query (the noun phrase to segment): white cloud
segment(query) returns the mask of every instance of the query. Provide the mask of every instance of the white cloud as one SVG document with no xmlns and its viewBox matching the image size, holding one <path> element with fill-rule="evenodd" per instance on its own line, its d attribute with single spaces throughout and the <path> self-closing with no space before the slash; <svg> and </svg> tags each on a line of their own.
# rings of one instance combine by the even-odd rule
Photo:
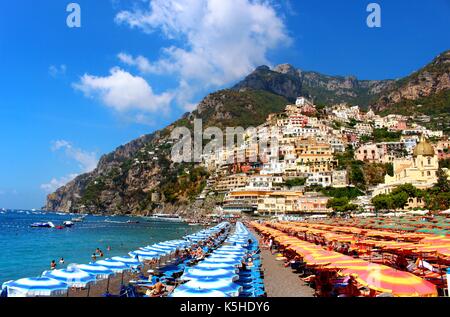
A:
<svg viewBox="0 0 450 317">
<path fill-rule="evenodd" d="M 50 66 L 48 70 L 50 76 L 54 77 L 55 78 L 59 76 L 64 76 L 66 73 L 67 68 L 66 65 L 63 64 L 58 66 L 52 65 Z"/>
<path fill-rule="evenodd" d="M 134 57 L 128 54 L 122 52 L 118 54 L 118 57 L 121 62 L 127 65 L 136 67 L 143 73 L 148 73 L 155 72 L 156 70 L 154 66 L 150 64 L 149 60 L 145 57 L 141 56 Z"/>
<path fill-rule="evenodd" d="M 70 175 L 59 178 L 52 178 L 52 179 L 49 183 L 40 185 L 40 188 L 49 194 L 54 192 L 74 179 L 79 175 L 77 174 L 70 174 Z"/>
<path fill-rule="evenodd" d="M 262 0 L 151 0 L 146 10 L 122 11 L 117 14 L 115 19 L 117 23 L 127 25 L 132 28 L 136 28 L 148 33 L 160 31 L 166 39 L 173 40 L 174 45 L 163 48 L 161 57 L 153 63 L 142 56 L 134 57 L 124 53 L 119 54 L 119 59 L 125 64 L 137 67 L 141 72 L 157 74 L 174 74 L 178 76 L 180 82 L 179 89 L 183 89 L 182 85 L 187 82 L 193 90 L 223 86 L 239 79 L 246 75 L 256 67 L 262 64 L 270 64 L 267 57 L 269 51 L 283 45 L 288 45 L 291 41 L 283 21 L 270 1 Z M 181 101 L 177 95 L 177 102 Z"/>
<path fill-rule="evenodd" d="M 90 172 L 96 168 L 98 161 L 97 156 L 95 152 L 90 152 L 82 150 L 73 146 L 70 141 L 62 140 L 57 140 L 52 143 L 51 150 L 53 151 L 64 150 L 65 155 L 69 158 L 77 162 L 79 166 L 81 174 L 82 173 Z M 59 178 L 53 177 L 49 183 L 43 184 L 39 187 L 47 193 L 51 193 L 55 191 L 59 188 L 65 185 L 71 181 L 79 175 L 79 173 L 73 173 Z"/>
<path fill-rule="evenodd" d="M 117 67 L 110 70 L 110 75 L 102 77 L 86 74 L 82 77 L 79 83 L 73 84 L 74 88 L 83 92 L 88 97 L 93 97 L 98 98 L 101 102 L 117 111 L 122 112 L 136 110 L 146 112 L 167 111 L 173 97 L 172 93 L 166 92 L 160 95 L 154 93 L 152 87 L 148 84 L 146 80 L 139 76 L 135 76 Z"/>
<path fill-rule="evenodd" d="M 89 172 L 95 169 L 97 165 L 98 161 L 97 155 L 95 152 L 91 152 L 85 151 L 75 147 L 69 142 L 65 140 L 58 140 L 53 142 L 51 148 L 53 152 L 59 150 L 64 149 L 67 157 L 77 162 L 82 172 Z"/>
</svg>

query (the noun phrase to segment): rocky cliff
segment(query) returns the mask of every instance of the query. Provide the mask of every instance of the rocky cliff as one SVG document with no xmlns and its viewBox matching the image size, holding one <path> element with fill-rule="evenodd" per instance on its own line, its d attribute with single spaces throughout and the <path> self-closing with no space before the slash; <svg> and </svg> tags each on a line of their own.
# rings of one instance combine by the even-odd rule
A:
<svg viewBox="0 0 450 317">
<path fill-rule="evenodd" d="M 395 84 L 382 95 L 374 106 L 375 110 L 380 111 L 389 110 L 390 107 L 393 110 L 403 102 L 426 99 L 426 98 L 442 94 L 450 89 L 450 51 L 446 51 L 438 56 L 429 64 L 408 76 L 395 82 Z"/>
</svg>

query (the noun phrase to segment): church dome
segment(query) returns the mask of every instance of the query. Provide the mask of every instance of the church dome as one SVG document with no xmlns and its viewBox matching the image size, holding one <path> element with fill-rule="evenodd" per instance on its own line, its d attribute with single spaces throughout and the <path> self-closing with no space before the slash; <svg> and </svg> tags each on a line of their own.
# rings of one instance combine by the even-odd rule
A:
<svg viewBox="0 0 450 317">
<path fill-rule="evenodd" d="M 416 157 L 420 155 L 425 156 L 433 156 L 435 155 L 435 151 L 432 145 L 423 137 L 422 137 L 420 141 L 414 149 L 413 152 L 413 156 Z"/>
</svg>

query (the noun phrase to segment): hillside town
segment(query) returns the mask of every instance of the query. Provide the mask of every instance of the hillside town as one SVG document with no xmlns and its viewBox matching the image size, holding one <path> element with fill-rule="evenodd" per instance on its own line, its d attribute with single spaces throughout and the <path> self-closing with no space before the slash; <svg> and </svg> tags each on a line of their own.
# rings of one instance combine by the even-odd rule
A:
<svg viewBox="0 0 450 317">
<path fill-rule="evenodd" d="M 450 158 L 449 139 L 443 132 L 428 129 L 420 123 L 428 118 L 397 115 L 379 116 L 370 109 L 367 113 L 356 106 L 342 104 L 320 108 L 306 98 L 300 96 L 293 105 L 287 105 L 283 113 L 270 114 L 265 122 L 255 129 L 259 139 L 270 130 L 273 136 L 274 130 L 277 143 L 276 150 L 261 147 L 247 140 L 238 146 L 223 147 L 209 155 L 204 153 L 201 164 L 208 170 L 210 176 L 204 189 L 196 200 L 202 201 L 211 195 L 218 195 L 223 198 L 216 211 L 237 215 L 242 214 L 274 216 L 302 216 L 323 217 L 342 210 L 367 214 L 377 211 L 372 202 L 375 197 L 392 193 L 399 186 L 409 184 L 418 190 L 431 189 L 438 181 L 439 162 Z M 419 197 L 409 197 L 401 210 L 417 210 L 425 207 L 425 202 Z M 374 167 L 378 174 L 374 178 L 369 175 Z M 450 174 L 447 168 L 442 168 L 448 178 Z M 237 161 L 239 155 L 246 159 Z M 367 182 L 368 177 L 374 179 Z"/>
</svg>

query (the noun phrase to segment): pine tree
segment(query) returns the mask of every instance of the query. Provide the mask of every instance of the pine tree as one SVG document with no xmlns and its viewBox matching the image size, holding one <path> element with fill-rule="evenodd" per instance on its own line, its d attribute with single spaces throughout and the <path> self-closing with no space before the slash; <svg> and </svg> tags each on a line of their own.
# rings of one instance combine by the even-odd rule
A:
<svg viewBox="0 0 450 317">
<path fill-rule="evenodd" d="M 435 183 L 435 187 L 439 192 L 443 193 L 444 192 L 450 192 L 450 183 L 448 179 L 447 173 L 441 168 L 439 168 L 437 174 L 438 179 L 436 185 Z"/>
</svg>

